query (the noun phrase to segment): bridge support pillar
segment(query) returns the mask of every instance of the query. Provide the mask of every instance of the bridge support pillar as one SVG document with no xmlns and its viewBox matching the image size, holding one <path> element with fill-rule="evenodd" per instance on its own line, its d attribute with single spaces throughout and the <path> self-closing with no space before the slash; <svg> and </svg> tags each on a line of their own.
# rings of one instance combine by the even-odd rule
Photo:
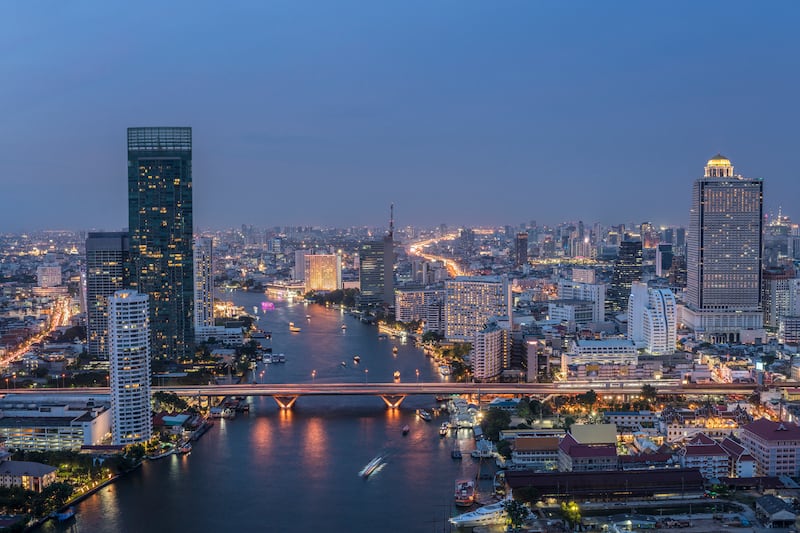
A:
<svg viewBox="0 0 800 533">
<path fill-rule="evenodd" d="M 390 409 L 397 409 L 406 397 L 406 395 L 380 395 L 381 398 Z"/>
<path fill-rule="evenodd" d="M 281 409 L 285 409 L 286 410 L 291 409 L 294 404 L 299 396 L 297 395 L 290 395 L 288 396 L 285 395 L 281 396 L 272 396 Z"/>
</svg>

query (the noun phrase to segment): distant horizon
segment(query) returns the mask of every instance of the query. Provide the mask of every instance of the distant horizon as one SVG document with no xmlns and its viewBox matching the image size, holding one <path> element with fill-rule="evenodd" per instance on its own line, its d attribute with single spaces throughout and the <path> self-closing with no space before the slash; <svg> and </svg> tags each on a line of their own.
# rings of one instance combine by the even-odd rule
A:
<svg viewBox="0 0 800 533">
<path fill-rule="evenodd" d="M 421 1 L 388 4 L 349 0 L 330 5 L 303 2 L 263 3 L 249 0 L 207 9 L 187 0 L 165 4 L 144 0 L 130 5 L 5 3 L 0 8 L 2 19 L 15 21 L 0 37 L 4 78 L 0 98 L 9 104 L 0 133 L 1 184 L 0 230 L 27 231 L 53 227 L 118 228 L 127 224 L 126 128 L 141 126 L 191 126 L 193 130 L 193 202 L 195 227 L 276 226 L 378 227 L 386 223 L 389 203 L 395 202 L 397 225 L 501 226 L 534 220 L 552 225 L 564 219 L 617 224 L 617 218 L 677 226 L 687 226 L 693 180 L 701 176 L 705 162 L 719 152 L 730 158 L 739 175 L 765 178 L 765 210 L 776 212 L 783 199 L 800 198 L 800 182 L 795 157 L 800 107 L 795 88 L 800 84 L 800 69 L 790 69 L 800 51 L 799 3 L 775 2 L 767 9 L 749 2 L 600 3 L 578 0 L 573 3 Z"/>
</svg>

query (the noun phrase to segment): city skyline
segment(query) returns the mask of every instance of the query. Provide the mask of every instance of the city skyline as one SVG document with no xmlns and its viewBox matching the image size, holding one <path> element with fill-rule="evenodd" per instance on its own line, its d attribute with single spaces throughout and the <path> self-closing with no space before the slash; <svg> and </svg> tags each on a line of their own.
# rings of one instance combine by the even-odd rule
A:
<svg viewBox="0 0 800 533">
<path fill-rule="evenodd" d="M 766 211 L 777 211 L 780 199 L 800 195 L 800 182 L 794 178 L 792 125 L 800 118 L 800 109 L 791 92 L 800 75 L 788 68 L 800 46 L 791 24 L 800 9 L 791 3 L 773 4 L 768 11 L 746 3 L 711 2 L 670 11 L 640 4 L 559 6 L 528 3 L 377 6 L 347 1 L 338 7 L 244 3 L 214 11 L 193 10 L 189 22 L 173 25 L 187 5 L 161 6 L 164 16 L 147 22 L 148 33 L 157 34 L 168 24 L 175 41 L 149 40 L 135 47 L 122 37 L 142 24 L 147 10 L 124 6 L 63 6 L 53 10 L 26 4 L 3 6 L 4 19 L 21 21 L 4 36 L 9 53 L 0 60 L 9 82 L 0 87 L 0 97 L 14 104 L 6 118 L 0 146 L 4 169 L 0 224 L 9 231 L 50 228 L 119 230 L 124 227 L 124 128 L 131 126 L 186 125 L 195 131 L 196 227 L 205 228 L 257 225 L 377 226 L 385 222 L 385 204 L 396 203 L 399 225 L 497 225 L 532 220 L 550 224 L 567 219 L 615 223 L 622 204 L 627 218 L 677 226 L 688 223 L 689 202 L 682 192 L 698 177 L 697 164 L 720 152 L 735 160 L 742 174 L 768 180 Z M 169 87 L 144 81 L 135 74 L 145 71 L 157 77 L 178 72 Z M 490 183 L 506 192 L 488 201 L 483 191 Z M 86 202 L 93 210 L 75 209 Z"/>
</svg>

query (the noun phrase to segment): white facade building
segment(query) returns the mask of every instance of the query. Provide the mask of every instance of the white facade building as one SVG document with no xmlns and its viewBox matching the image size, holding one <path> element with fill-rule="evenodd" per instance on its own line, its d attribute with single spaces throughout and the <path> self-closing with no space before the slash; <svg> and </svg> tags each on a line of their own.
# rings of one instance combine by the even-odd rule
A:
<svg viewBox="0 0 800 533">
<path fill-rule="evenodd" d="M 37 268 L 37 278 L 38 286 L 42 288 L 48 288 L 60 286 L 62 282 L 62 271 L 60 265 L 54 265 L 42 265 Z"/>
<path fill-rule="evenodd" d="M 606 288 L 605 284 L 593 283 L 588 283 L 561 279 L 558 283 L 558 295 L 559 299 L 568 300 L 584 300 L 593 302 L 591 322 L 603 322 L 605 317 Z M 595 271 L 588 271 L 593 273 Z"/>
<path fill-rule="evenodd" d="M 109 298 L 109 331 L 110 377 L 112 417 L 112 442 L 116 445 L 124 445 L 143 442 L 149 440 L 152 434 L 152 421 L 150 403 L 150 333 L 148 313 L 148 295 L 122 289 Z"/>
<path fill-rule="evenodd" d="M 509 316 L 508 286 L 507 279 L 503 276 L 478 276 L 472 277 L 460 276 L 445 282 L 445 336 L 447 340 L 453 341 L 472 342 L 476 332 L 483 330 L 490 319 L 497 316 Z"/>
<path fill-rule="evenodd" d="M 395 290 L 395 307 L 396 319 L 400 322 L 410 322 L 419 320 L 423 321 L 423 328 L 425 332 L 431 331 L 439 333 L 444 333 L 444 289 L 422 289 L 418 290 Z"/>
<path fill-rule="evenodd" d="M 486 380 L 500 375 L 503 368 L 503 362 L 507 345 L 507 331 L 499 327 L 496 323 L 488 324 L 484 329 L 475 333 L 473 344 L 473 352 L 471 356 L 471 365 L 474 379 L 480 381 Z"/>
<path fill-rule="evenodd" d="M 677 323 L 677 304 L 673 293 L 668 289 L 649 289 L 646 283 L 633 282 L 628 305 L 628 329 L 627 338 L 632 341 L 638 346 L 644 347 L 648 353 L 656 355 L 666 355 L 674 353 L 677 339 L 676 329 Z"/>
</svg>

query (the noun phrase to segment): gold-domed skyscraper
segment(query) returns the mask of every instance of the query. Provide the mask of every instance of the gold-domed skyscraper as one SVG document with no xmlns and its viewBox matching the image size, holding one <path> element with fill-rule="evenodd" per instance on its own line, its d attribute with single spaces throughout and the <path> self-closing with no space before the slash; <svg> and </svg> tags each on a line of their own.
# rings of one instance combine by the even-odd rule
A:
<svg viewBox="0 0 800 533">
<path fill-rule="evenodd" d="M 763 337 L 763 318 L 760 293 L 762 260 L 763 180 L 735 175 L 733 166 L 728 158 L 718 154 L 706 164 L 704 177 L 695 180 L 687 241 L 687 300 L 683 320 L 696 334 L 698 338 L 713 342 L 741 342 L 744 331 L 749 331 L 752 338 Z"/>
</svg>

